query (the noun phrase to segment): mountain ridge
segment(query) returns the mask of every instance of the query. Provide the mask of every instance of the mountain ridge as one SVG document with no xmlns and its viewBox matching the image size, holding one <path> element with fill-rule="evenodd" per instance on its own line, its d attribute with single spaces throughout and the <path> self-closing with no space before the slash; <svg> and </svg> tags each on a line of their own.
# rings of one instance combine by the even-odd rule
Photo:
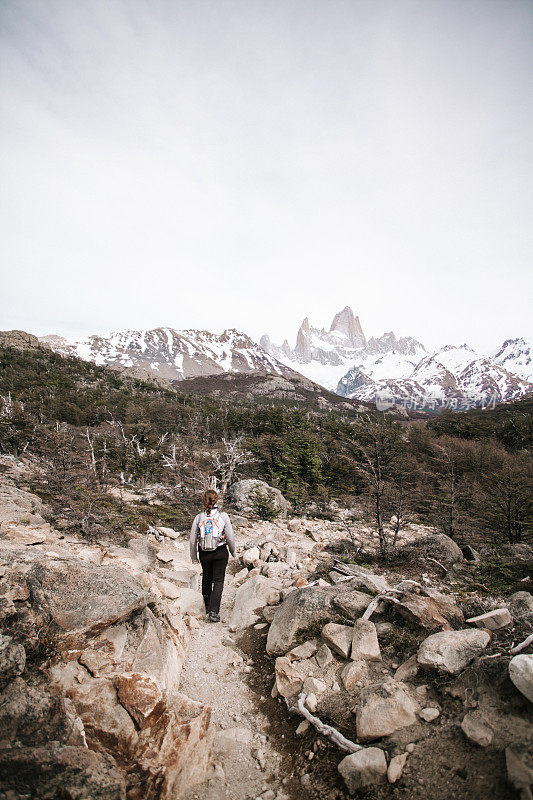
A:
<svg viewBox="0 0 533 800">
<path fill-rule="evenodd" d="M 266 333 L 257 344 L 247 334 L 230 327 L 218 335 L 205 330 L 159 327 L 148 330 L 129 329 L 105 335 L 95 335 L 71 339 L 54 335 L 40 337 L 40 341 L 58 352 L 120 369 L 133 369 L 157 376 L 158 380 L 175 382 L 190 378 L 233 373 L 278 375 L 287 378 L 302 376 L 332 392 L 346 398 L 366 402 L 386 402 L 414 407 L 470 407 L 509 400 L 533 392 L 533 360 L 530 343 L 523 338 L 507 339 L 491 353 L 480 354 L 465 343 L 458 346 L 448 344 L 429 353 L 422 342 L 410 336 L 397 336 L 392 330 L 367 338 L 358 317 L 348 305 L 333 316 L 329 329 L 315 327 L 306 316 L 298 329 L 294 348 L 286 339 L 278 347 Z"/>
</svg>

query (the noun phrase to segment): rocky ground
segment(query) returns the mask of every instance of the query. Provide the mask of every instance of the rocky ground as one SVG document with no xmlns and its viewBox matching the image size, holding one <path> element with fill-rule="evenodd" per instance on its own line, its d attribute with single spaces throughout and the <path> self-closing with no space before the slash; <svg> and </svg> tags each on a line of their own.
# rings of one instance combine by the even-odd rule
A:
<svg viewBox="0 0 533 800">
<path fill-rule="evenodd" d="M 247 499 L 256 487 L 244 481 L 233 495 L 238 558 L 230 561 L 220 624 L 205 622 L 198 573 L 188 558 L 187 533 L 160 526 L 142 534 L 132 528 L 125 546 L 85 538 L 48 523 L 49 512 L 27 488 L 33 465 L 3 458 L 0 471 L 0 798 L 181 798 L 185 800 L 325 798 L 486 798 L 531 797 L 533 729 L 533 659 L 531 643 L 520 648 L 532 630 L 533 602 L 527 577 L 504 595 L 477 595 L 457 544 L 418 525 L 401 532 L 398 547 L 405 557 L 377 566 L 377 545 L 369 528 L 349 520 L 340 508 L 332 521 L 283 517 L 271 522 L 253 521 Z M 272 493 L 273 500 L 286 515 L 283 499 Z M 352 564 L 339 559 L 351 553 Z"/>
</svg>

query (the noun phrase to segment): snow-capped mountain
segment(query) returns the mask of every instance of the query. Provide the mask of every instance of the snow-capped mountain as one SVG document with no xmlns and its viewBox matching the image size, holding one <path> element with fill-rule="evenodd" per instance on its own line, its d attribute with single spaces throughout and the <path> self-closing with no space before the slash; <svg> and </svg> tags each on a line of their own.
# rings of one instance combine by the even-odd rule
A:
<svg viewBox="0 0 533 800">
<path fill-rule="evenodd" d="M 339 384 L 338 393 L 348 397 L 377 402 L 386 405 L 401 403 L 413 408 L 445 406 L 462 409 L 479 405 L 486 405 L 512 399 L 533 391 L 533 384 L 508 371 L 489 358 L 479 355 L 464 343 L 460 348 L 448 345 L 423 358 L 407 378 L 397 379 L 370 380 L 357 369 L 351 369 Z"/>
<path fill-rule="evenodd" d="M 478 354 L 467 345 L 455 346 L 447 345 L 429 354 L 422 343 L 411 337 L 397 337 L 391 330 L 378 337 L 366 338 L 359 319 L 348 306 L 334 316 L 329 330 L 313 327 L 306 317 L 298 330 L 294 348 L 286 340 L 278 347 L 265 334 L 258 345 L 243 333 L 231 328 L 219 335 L 199 330 L 180 330 L 164 327 L 147 330 L 125 330 L 102 336 L 96 335 L 70 340 L 59 336 L 44 336 L 41 340 L 60 353 L 77 356 L 103 365 L 136 370 L 138 375 L 155 375 L 160 382 L 227 373 L 265 373 L 291 378 L 297 373 L 332 392 L 347 398 L 387 405 L 398 403 L 414 408 L 443 406 L 463 408 L 508 400 L 533 392 L 533 362 L 530 344 L 524 339 L 508 339 L 492 354 Z"/>
<path fill-rule="evenodd" d="M 465 344 L 458 346 L 447 345 L 429 354 L 423 344 L 411 337 L 396 337 L 392 331 L 366 339 L 359 320 L 347 306 L 334 317 L 329 331 L 312 327 L 306 317 L 299 329 L 294 349 L 285 341 L 281 347 L 276 347 L 265 334 L 260 341 L 266 351 L 312 380 L 339 394 L 350 398 L 374 402 L 410 404 L 414 408 L 443 406 L 463 408 L 508 400 L 533 391 L 533 363 L 530 345 L 523 339 L 507 340 L 493 355 L 480 355 Z"/>
<path fill-rule="evenodd" d="M 533 383 L 533 356 L 531 343 L 527 342 L 524 338 L 518 338 L 505 340 L 500 348 L 492 355 L 492 360 L 497 364 L 503 367 L 508 371 L 515 374 L 528 381 Z"/>
<path fill-rule="evenodd" d="M 355 317 L 350 307 L 346 307 L 335 315 L 328 331 L 311 326 L 307 317 L 303 322 L 298 332 L 294 349 L 286 341 L 279 347 L 274 346 L 267 334 L 261 338 L 260 343 L 267 352 L 312 380 L 337 393 L 340 382 L 349 371 L 358 370 L 364 377 L 364 382 L 390 378 L 400 379 L 409 375 L 426 351 L 423 345 L 411 337 L 396 337 L 392 331 L 367 340 L 363 332 L 359 318 Z"/>
<path fill-rule="evenodd" d="M 58 352 L 68 355 L 74 355 L 101 365 L 109 365 L 154 371 L 160 377 L 170 381 L 225 372 L 264 372 L 291 377 L 295 371 L 270 355 L 246 335 L 230 328 L 218 336 L 207 331 L 187 330 L 180 331 L 165 327 L 145 331 L 128 330 L 111 333 L 107 336 L 92 335 L 84 338 L 68 339 L 57 336 L 45 336 L 40 339 Z"/>
</svg>

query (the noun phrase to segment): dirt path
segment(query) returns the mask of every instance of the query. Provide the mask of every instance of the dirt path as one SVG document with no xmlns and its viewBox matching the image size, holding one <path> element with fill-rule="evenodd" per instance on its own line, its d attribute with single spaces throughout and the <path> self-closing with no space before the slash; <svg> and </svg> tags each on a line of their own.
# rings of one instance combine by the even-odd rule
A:
<svg viewBox="0 0 533 800">
<path fill-rule="evenodd" d="M 234 800 L 246 800 L 259 797 L 266 792 L 264 800 L 288 800 L 289 795 L 281 782 L 283 775 L 279 774 L 281 757 L 269 732 L 270 722 L 261 710 L 262 699 L 249 688 L 247 680 L 255 665 L 237 646 L 239 633 L 230 633 L 227 623 L 233 604 L 236 590 L 232 583 L 232 575 L 228 573 L 223 597 L 220 623 L 212 624 L 202 620 L 189 646 L 181 681 L 180 690 L 190 697 L 208 704 L 212 707 L 213 719 L 217 727 L 212 768 L 207 782 L 186 795 L 185 800 L 220 800 L 225 797 Z"/>
</svg>

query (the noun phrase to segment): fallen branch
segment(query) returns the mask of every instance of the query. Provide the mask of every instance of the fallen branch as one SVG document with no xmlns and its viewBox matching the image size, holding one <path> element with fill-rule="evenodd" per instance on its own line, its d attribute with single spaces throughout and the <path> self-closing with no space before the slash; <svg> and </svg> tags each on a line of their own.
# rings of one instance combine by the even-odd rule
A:
<svg viewBox="0 0 533 800">
<path fill-rule="evenodd" d="M 440 567 L 444 572 L 446 576 L 448 572 L 448 568 L 446 568 L 442 563 L 435 559 L 431 557 L 427 557 L 427 560 L 434 563 Z"/>
<path fill-rule="evenodd" d="M 306 697 L 305 693 L 301 692 L 298 698 L 297 705 L 297 709 L 302 716 L 315 727 L 317 731 L 328 738 L 342 750 L 349 753 L 354 753 L 365 748 L 347 739 L 335 728 L 322 722 L 319 718 L 313 715 L 304 705 Z M 289 706 L 288 701 L 286 700 L 288 708 Z"/>
<path fill-rule="evenodd" d="M 533 632 L 525 640 L 519 644 L 511 648 L 509 652 L 514 655 L 520 652 L 524 649 L 530 644 L 533 643 Z"/>
</svg>

